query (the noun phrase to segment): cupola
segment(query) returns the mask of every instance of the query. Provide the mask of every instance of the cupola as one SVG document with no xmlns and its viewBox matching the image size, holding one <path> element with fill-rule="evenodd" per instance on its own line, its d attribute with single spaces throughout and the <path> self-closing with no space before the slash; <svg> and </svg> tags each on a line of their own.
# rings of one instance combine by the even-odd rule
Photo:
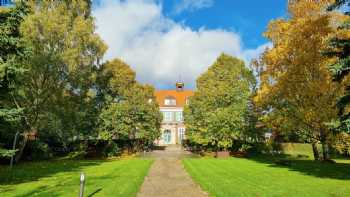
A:
<svg viewBox="0 0 350 197">
<path fill-rule="evenodd" d="M 184 83 L 182 82 L 177 82 L 176 85 L 176 90 L 179 91 L 183 91 L 184 89 Z"/>
</svg>

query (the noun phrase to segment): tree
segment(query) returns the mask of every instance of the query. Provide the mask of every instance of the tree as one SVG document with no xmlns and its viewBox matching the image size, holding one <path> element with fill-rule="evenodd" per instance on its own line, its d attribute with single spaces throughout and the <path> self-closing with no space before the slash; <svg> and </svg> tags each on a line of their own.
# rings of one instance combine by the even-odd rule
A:
<svg viewBox="0 0 350 197">
<path fill-rule="evenodd" d="M 125 92 L 132 88 L 136 82 L 135 78 L 137 74 L 130 68 L 131 67 L 119 59 L 114 59 L 111 61 L 107 61 L 106 63 L 102 64 L 98 71 L 96 85 L 97 83 L 97 92 L 98 102 L 100 106 L 107 105 L 115 100 L 119 100 L 123 99 Z"/>
<path fill-rule="evenodd" d="M 154 140 L 160 136 L 160 126 L 162 118 L 158 105 L 155 101 L 154 88 L 148 85 L 142 85 L 135 81 L 135 74 L 128 65 L 117 59 L 102 65 L 104 76 L 109 76 L 108 81 L 103 84 L 107 84 L 104 92 L 105 92 L 109 102 L 108 102 L 100 115 L 100 136 L 107 140 L 118 139 L 123 139 L 130 142 L 133 150 L 142 148 L 147 145 L 152 144 Z"/>
<path fill-rule="evenodd" d="M 350 28 L 350 19 L 349 15 L 350 15 L 349 11 L 345 12 L 343 17 L 338 20 L 338 30 L 335 35 L 331 37 L 329 41 L 329 45 L 324 54 L 328 57 L 334 57 L 338 60 L 330 65 L 330 70 L 332 71 L 335 81 L 342 83 L 346 87 L 346 91 L 343 94 L 338 101 L 337 105 L 339 109 L 339 112 L 342 129 L 347 128 L 347 124 L 349 124 L 350 112 L 347 108 L 350 102 L 350 86 L 349 82 L 350 60 L 350 36 L 349 32 Z M 332 12 L 333 10 L 350 3 L 350 1 L 346 0 L 338 0 L 327 9 Z"/>
<path fill-rule="evenodd" d="M 0 82 L 0 156 L 8 156 L 15 153 L 12 151 L 1 150 L 2 142 L 4 146 L 9 147 L 9 141 L 11 143 L 16 131 L 22 131 L 21 122 L 22 108 L 17 108 L 13 102 L 12 94 L 18 86 L 25 71 L 26 71 L 21 63 L 20 65 L 20 60 L 24 58 L 26 54 L 26 48 L 20 45 L 21 35 L 20 37 L 19 28 L 21 23 L 28 12 L 28 8 L 24 3 L 18 2 L 13 8 L 1 10 L 0 13 Z"/>
<path fill-rule="evenodd" d="M 89 113 L 90 108 L 86 108 L 93 99 L 94 96 L 92 88 L 95 76 L 94 72 L 106 49 L 106 47 L 100 38 L 95 32 L 95 27 L 93 19 L 88 13 L 90 13 L 88 5 L 85 1 L 70 0 L 68 1 L 48 1 L 32 2 L 26 3 L 30 8 L 30 13 L 24 19 L 20 27 L 21 41 L 21 45 L 29 49 L 30 53 L 20 62 L 26 70 L 26 72 L 21 79 L 22 83 L 12 94 L 13 102 L 19 109 L 23 109 L 23 116 L 26 133 L 37 133 L 43 135 L 51 133 L 66 140 L 68 136 L 76 135 L 81 132 L 92 129 L 85 129 L 90 121 Z M 21 153 L 26 143 L 27 137 L 25 137 L 22 144 L 17 158 L 21 157 Z M 84 125 L 80 124 L 84 121 Z"/>
<path fill-rule="evenodd" d="M 325 12 L 330 1 L 325 0 L 317 1 L 300 0 L 289 3 L 289 9 L 290 17 L 287 19 L 280 19 L 270 22 L 268 29 L 265 35 L 272 43 L 273 47 L 265 51 L 258 64 L 258 68 L 260 80 L 260 86 L 255 100 L 258 105 L 264 109 L 266 113 L 261 119 L 277 130 L 284 131 L 296 131 L 302 136 L 312 143 L 315 160 L 319 159 L 316 143 L 321 140 L 323 150 L 323 159 L 329 159 L 328 150 L 328 143 L 330 143 L 330 130 L 326 124 L 336 118 L 336 110 L 335 108 L 336 100 L 341 91 L 341 87 L 332 81 L 332 76 L 327 67 L 333 60 L 326 57 L 321 53 L 327 46 L 326 39 L 336 31 L 331 25 L 332 14 Z"/>
<path fill-rule="evenodd" d="M 225 54 L 222 54 L 210 68 L 197 79 L 197 89 L 194 94 L 190 99 L 190 103 L 185 109 L 185 121 L 187 129 L 187 134 L 188 138 L 196 143 L 203 145 L 212 145 L 219 149 L 226 150 L 233 145 L 235 139 L 239 139 L 243 133 L 247 126 L 246 117 L 248 110 L 248 103 L 251 93 L 251 89 L 255 81 L 254 77 L 251 71 L 245 66 L 243 61 Z"/>
<path fill-rule="evenodd" d="M 328 11 L 332 11 L 339 8 L 343 6 L 349 6 L 350 1 L 348 0 L 336 0 L 328 7 Z M 346 11 L 345 14 L 348 15 L 350 14 L 349 11 Z"/>
</svg>

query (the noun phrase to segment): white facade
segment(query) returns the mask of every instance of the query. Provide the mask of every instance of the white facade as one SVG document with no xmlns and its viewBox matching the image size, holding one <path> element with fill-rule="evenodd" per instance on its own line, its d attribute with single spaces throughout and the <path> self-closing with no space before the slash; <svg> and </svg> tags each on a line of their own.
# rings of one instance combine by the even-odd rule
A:
<svg viewBox="0 0 350 197">
<path fill-rule="evenodd" d="M 160 107 L 160 110 L 163 115 L 163 120 L 161 128 L 161 136 L 156 142 L 157 144 L 162 145 L 177 144 L 181 144 L 183 139 L 185 139 L 185 128 L 183 120 L 183 107 Z"/>
<path fill-rule="evenodd" d="M 160 107 L 160 111 L 163 115 L 163 119 L 161 127 L 161 135 L 159 139 L 157 139 L 155 143 L 159 145 L 181 144 L 185 137 L 185 133 L 186 131 L 184 123 L 183 110 L 184 106 L 188 104 L 189 97 L 193 96 L 193 90 L 184 90 L 184 83 L 180 82 L 177 82 L 174 90 L 160 90 L 155 92 L 156 99 Z"/>
</svg>

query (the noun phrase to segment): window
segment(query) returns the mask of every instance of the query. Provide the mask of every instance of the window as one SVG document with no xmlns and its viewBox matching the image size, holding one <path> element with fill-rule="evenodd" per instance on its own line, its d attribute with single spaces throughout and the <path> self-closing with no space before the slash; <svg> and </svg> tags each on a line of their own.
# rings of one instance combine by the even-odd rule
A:
<svg viewBox="0 0 350 197">
<path fill-rule="evenodd" d="M 164 105 L 171 106 L 175 106 L 176 104 L 176 99 L 174 97 L 170 96 L 166 97 L 164 101 Z"/>
<path fill-rule="evenodd" d="M 178 111 L 180 112 L 175 112 L 175 115 L 176 121 L 180 122 L 183 121 L 183 115 L 182 111 Z"/>
<path fill-rule="evenodd" d="M 171 142 L 171 131 L 169 130 L 164 130 L 163 135 L 163 140 L 165 144 L 170 144 Z"/>
<path fill-rule="evenodd" d="M 179 128 L 178 130 L 179 140 L 181 144 L 182 142 L 185 138 L 185 128 Z"/>
<path fill-rule="evenodd" d="M 171 112 L 163 112 L 163 121 L 173 121 L 173 113 Z"/>
</svg>

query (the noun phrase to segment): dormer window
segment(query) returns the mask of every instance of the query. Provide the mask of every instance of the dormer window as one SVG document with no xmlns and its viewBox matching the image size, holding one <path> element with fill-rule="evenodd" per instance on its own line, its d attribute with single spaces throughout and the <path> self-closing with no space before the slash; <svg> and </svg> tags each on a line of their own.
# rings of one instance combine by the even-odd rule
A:
<svg viewBox="0 0 350 197">
<path fill-rule="evenodd" d="M 164 105 L 169 106 L 176 106 L 176 99 L 174 97 L 170 96 L 169 96 L 167 97 L 166 97 L 164 101 Z"/>
</svg>

